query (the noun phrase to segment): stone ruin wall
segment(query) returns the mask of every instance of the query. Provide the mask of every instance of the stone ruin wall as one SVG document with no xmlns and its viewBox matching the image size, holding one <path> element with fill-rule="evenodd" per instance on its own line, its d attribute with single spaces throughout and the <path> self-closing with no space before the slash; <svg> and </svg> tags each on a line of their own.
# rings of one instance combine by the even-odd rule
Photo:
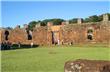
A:
<svg viewBox="0 0 110 72">
<path fill-rule="evenodd" d="M 102 22 L 98 22 L 96 23 L 80 24 L 81 25 L 77 24 L 74 24 L 66 25 L 62 27 L 61 28 L 59 31 L 60 44 L 62 42 L 64 42 L 65 44 L 68 43 L 72 42 L 73 44 L 82 43 L 109 43 L 110 41 L 110 22 L 107 23 L 109 24 L 103 24 Z M 16 28 L 12 30 L 9 30 L 9 34 L 10 33 L 8 38 L 10 39 L 8 40 L 14 44 L 18 43 L 16 42 L 21 42 L 23 44 L 30 44 L 32 41 L 34 44 L 43 45 L 51 45 L 52 43 L 52 32 L 50 29 L 49 31 L 47 26 L 45 27 L 41 27 L 43 26 L 36 28 L 35 28 L 32 33 L 32 40 L 27 40 L 27 33 L 26 35 L 25 29 L 16 29 Z M 87 39 L 87 32 L 88 28 L 89 28 L 92 27 L 93 29 L 93 40 L 91 40 L 91 41 Z M 1 35 L 2 39 L 3 42 L 4 40 L 4 31 L 6 30 L 3 30 Z"/>
<path fill-rule="evenodd" d="M 110 41 L 110 22 L 107 22 L 107 24 L 103 24 L 103 22 L 99 22 L 95 23 L 86 23 L 88 24 L 84 23 L 79 25 L 77 24 L 72 25 L 68 25 L 63 28 L 63 39 L 66 44 L 67 41 L 67 43 L 71 42 L 76 43 L 109 43 Z M 93 30 L 93 40 L 91 40 L 91 41 L 87 39 L 87 32 L 89 28 L 92 28 Z"/>
<path fill-rule="evenodd" d="M 81 19 L 78 20 L 78 23 L 74 24 L 67 24 L 59 25 L 60 28 L 58 30 L 56 29 L 58 31 L 59 35 L 59 37 L 58 37 L 61 45 L 62 44 L 67 44 L 71 43 L 75 44 L 84 43 L 110 43 L 110 21 L 106 20 L 106 19 L 105 17 L 104 21 L 98 22 L 85 23 L 81 23 Z M 33 29 L 32 34 L 32 40 L 28 40 L 27 38 L 27 34 L 25 28 L 18 28 L 18 27 L 14 29 L 10 30 L 8 30 L 9 32 L 8 41 L 12 42 L 12 44 L 17 44 L 19 42 L 22 44 L 30 44 L 32 42 L 36 45 L 52 45 L 52 27 L 51 29 L 52 25 L 50 23 L 49 26 L 38 26 Z M 88 40 L 87 37 L 87 32 L 89 28 L 92 28 L 93 32 L 93 40 Z M 0 43 L 1 42 L 5 41 L 5 37 L 4 32 L 5 34 L 5 29 L 0 29 L 0 39 L 1 37 L 0 41 L 1 39 Z"/>
<path fill-rule="evenodd" d="M 40 28 L 35 28 L 32 33 L 32 40 L 28 40 L 27 34 L 25 29 L 16 28 L 11 30 L 7 30 L 9 31 L 8 41 L 9 41 L 13 44 L 17 44 L 19 42 L 22 44 L 30 44 L 32 42 L 36 45 L 40 45 L 49 44 L 50 40 L 49 41 L 49 36 L 47 36 L 51 34 L 51 32 L 47 31 L 47 28 L 45 27 L 38 27 Z M 4 32 L 5 34 L 5 29 L 3 29 L 1 35 L 1 40 L 2 42 L 5 41 L 5 37 Z"/>
<path fill-rule="evenodd" d="M 43 45 L 46 44 L 44 45 L 49 44 L 51 43 L 51 31 L 49 31 L 48 32 L 47 27 L 38 27 L 40 28 L 35 28 L 33 31 L 33 42 L 36 44 L 41 45 Z M 50 39 L 49 37 L 50 35 Z"/>
</svg>

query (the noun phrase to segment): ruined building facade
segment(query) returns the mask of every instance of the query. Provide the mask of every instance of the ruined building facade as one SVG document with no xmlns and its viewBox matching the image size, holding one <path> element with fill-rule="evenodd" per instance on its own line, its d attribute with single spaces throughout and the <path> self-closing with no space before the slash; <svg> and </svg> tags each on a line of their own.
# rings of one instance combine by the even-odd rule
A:
<svg viewBox="0 0 110 72">
<path fill-rule="evenodd" d="M 108 43 L 109 45 L 110 41 L 110 22 L 106 13 L 105 15 L 104 13 L 103 17 L 103 21 L 99 22 L 84 23 L 83 24 L 81 19 L 78 19 L 78 22 L 75 24 L 70 24 L 67 22 L 62 22 L 62 24 L 60 25 L 52 25 L 52 23 L 50 22 L 48 22 L 47 26 L 43 26 L 37 25 L 36 26 L 33 30 L 33 31 L 28 30 L 28 26 L 26 24 L 24 28 L 19 28 L 19 26 L 11 30 L 1 29 L 0 30 L 0 37 L 1 42 L 8 41 L 9 41 L 13 44 L 17 44 L 19 42 L 22 44 L 29 44 L 33 42 L 33 44 L 38 45 L 45 45 L 60 44 L 58 45 L 63 44 L 71 44 L 88 43 Z"/>
</svg>

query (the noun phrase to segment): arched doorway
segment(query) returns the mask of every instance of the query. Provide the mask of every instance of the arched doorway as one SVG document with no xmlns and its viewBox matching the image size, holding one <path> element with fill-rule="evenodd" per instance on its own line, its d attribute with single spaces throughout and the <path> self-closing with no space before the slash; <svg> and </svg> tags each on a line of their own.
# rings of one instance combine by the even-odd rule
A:
<svg viewBox="0 0 110 72">
<path fill-rule="evenodd" d="M 5 40 L 8 40 L 9 32 L 8 30 L 5 30 L 4 36 L 5 34 Z"/>
<path fill-rule="evenodd" d="M 87 39 L 89 40 L 93 40 L 93 28 L 91 26 L 89 29 L 88 27 L 87 34 Z"/>
<path fill-rule="evenodd" d="M 27 38 L 28 40 L 32 40 L 32 31 L 30 30 L 26 30 L 27 34 Z"/>
</svg>

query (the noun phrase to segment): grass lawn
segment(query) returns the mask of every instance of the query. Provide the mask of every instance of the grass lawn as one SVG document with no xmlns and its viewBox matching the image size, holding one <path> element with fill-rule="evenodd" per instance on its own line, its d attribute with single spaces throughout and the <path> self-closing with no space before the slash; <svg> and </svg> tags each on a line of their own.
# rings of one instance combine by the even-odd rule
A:
<svg viewBox="0 0 110 72">
<path fill-rule="evenodd" d="M 65 62 L 69 60 L 82 59 L 105 60 L 110 60 L 110 48 L 109 48 L 105 46 L 54 46 L 52 47 L 43 47 L 33 48 L 23 49 L 9 50 L 1 51 L 2 54 L 1 59 L 2 60 L 1 63 L 2 72 L 64 72 L 64 66 Z"/>
</svg>

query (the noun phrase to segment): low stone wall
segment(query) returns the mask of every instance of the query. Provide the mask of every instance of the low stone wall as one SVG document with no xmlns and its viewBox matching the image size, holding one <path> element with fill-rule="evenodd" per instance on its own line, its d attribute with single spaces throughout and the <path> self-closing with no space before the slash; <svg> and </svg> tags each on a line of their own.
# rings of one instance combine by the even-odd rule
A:
<svg viewBox="0 0 110 72">
<path fill-rule="evenodd" d="M 78 59 L 80 60 L 70 61 L 66 62 L 64 68 L 64 72 L 110 72 L 110 61 L 96 60 L 90 60 Z"/>
</svg>

